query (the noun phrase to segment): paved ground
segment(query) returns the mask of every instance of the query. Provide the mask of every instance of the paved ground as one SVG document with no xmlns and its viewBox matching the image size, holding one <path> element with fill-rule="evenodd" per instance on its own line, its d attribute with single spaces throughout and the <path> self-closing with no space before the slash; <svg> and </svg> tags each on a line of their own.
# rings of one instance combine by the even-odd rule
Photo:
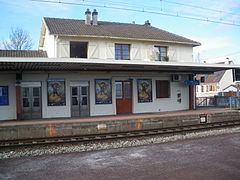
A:
<svg viewBox="0 0 240 180">
<path fill-rule="evenodd" d="M 66 180 L 70 179 L 97 180 L 112 180 L 116 179 L 133 180 L 152 180 L 161 179 L 166 180 L 170 179 L 183 180 L 197 180 L 201 179 L 218 180 L 240 180 L 240 133 L 226 135 L 214 136 L 206 138 L 194 139 L 155 145 L 128 148 L 116 149 L 101 151 L 46 156 L 30 157 L 15 159 L 0 160 L 0 179 L 17 179 L 32 180 L 37 179 Z"/>
</svg>

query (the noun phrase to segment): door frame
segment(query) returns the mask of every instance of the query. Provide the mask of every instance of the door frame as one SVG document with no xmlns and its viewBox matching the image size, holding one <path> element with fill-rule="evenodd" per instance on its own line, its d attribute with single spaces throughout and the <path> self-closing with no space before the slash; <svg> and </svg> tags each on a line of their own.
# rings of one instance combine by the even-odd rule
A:
<svg viewBox="0 0 240 180">
<path fill-rule="evenodd" d="M 115 80 L 114 84 L 115 86 L 115 102 L 116 106 L 115 104 L 116 113 L 117 115 L 122 114 L 128 114 L 128 111 L 127 113 L 118 113 L 117 103 L 117 99 L 116 94 L 117 96 L 116 91 L 116 82 L 121 82 L 122 84 L 122 95 L 124 95 L 124 85 L 123 87 L 124 82 L 130 82 L 130 88 L 131 98 L 128 99 L 131 99 L 131 112 L 129 112 L 129 113 L 133 113 L 133 80 L 131 79 L 128 79 L 124 80 Z M 124 99 L 123 97 L 122 99 Z"/>
<path fill-rule="evenodd" d="M 70 111 L 71 117 L 89 117 L 90 115 L 90 83 L 87 79 L 86 81 L 82 80 L 84 81 L 70 81 L 70 86 L 69 84 L 70 90 Z M 87 90 L 88 106 L 88 116 L 81 116 L 80 104 L 79 107 L 79 116 L 72 116 L 72 87 L 78 87 L 78 98 L 80 98 L 81 94 L 80 96 L 81 91 L 81 87 L 86 87 L 87 85 Z M 79 100 L 80 102 L 80 99 Z"/>
<path fill-rule="evenodd" d="M 21 82 L 21 93 L 20 91 L 21 96 L 20 101 L 21 99 L 21 114 L 20 118 L 24 120 L 25 119 L 27 118 L 23 118 L 23 90 L 22 92 L 23 88 L 30 88 L 32 89 L 31 92 L 32 90 L 32 94 L 33 92 L 33 88 L 39 88 L 39 92 L 40 108 L 39 113 L 40 115 L 39 120 L 40 118 L 41 120 L 43 116 L 42 112 L 43 114 L 43 109 L 42 96 L 43 98 L 42 93 L 42 86 L 41 82 L 31 82 L 27 81 L 29 82 Z M 29 119 L 33 119 L 32 115 L 31 114 L 31 118 Z M 33 118 L 36 119 L 37 119 L 39 118 Z M 33 98 L 33 94 L 32 95 Z M 30 113 L 32 114 L 32 112 Z"/>
</svg>

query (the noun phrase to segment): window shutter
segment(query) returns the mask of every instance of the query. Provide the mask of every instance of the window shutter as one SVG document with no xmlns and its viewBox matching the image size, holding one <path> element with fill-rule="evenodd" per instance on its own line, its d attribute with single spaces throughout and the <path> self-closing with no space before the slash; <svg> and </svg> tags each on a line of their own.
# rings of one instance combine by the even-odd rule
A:
<svg viewBox="0 0 240 180">
<path fill-rule="evenodd" d="M 141 58 L 141 54 L 140 47 L 134 44 L 131 46 L 131 50 L 132 56 L 131 55 L 132 59 L 140 60 Z"/>
<path fill-rule="evenodd" d="M 107 59 L 114 59 L 114 44 L 112 43 L 107 43 L 106 51 L 106 55 Z"/>
<path fill-rule="evenodd" d="M 89 42 L 89 58 L 92 59 L 90 58 L 95 59 L 99 58 L 99 48 L 98 44 L 90 44 Z"/>
<path fill-rule="evenodd" d="M 58 57 L 63 58 L 65 58 L 70 57 L 70 53 L 69 48 L 70 50 L 69 43 L 61 43 L 57 46 L 59 47 L 58 50 Z"/>
</svg>

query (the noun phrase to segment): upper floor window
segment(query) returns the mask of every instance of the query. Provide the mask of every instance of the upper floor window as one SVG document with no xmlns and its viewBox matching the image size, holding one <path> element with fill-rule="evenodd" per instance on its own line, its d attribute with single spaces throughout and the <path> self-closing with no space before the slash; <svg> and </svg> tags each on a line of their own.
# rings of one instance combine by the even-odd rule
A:
<svg viewBox="0 0 240 180">
<path fill-rule="evenodd" d="M 130 45 L 128 44 L 115 44 L 115 59 L 118 60 L 129 60 L 130 58 Z"/>
<path fill-rule="evenodd" d="M 167 47 L 165 46 L 153 46 L 158 49 L 158 59 L 156 60 L 161 61 L 168 61 L 167 51 Z"/>
<path fill-rule="evenodd" d="M 87 58 L 87 51 L 88 43 L 86 42 L 70 42 L 70 57 L 73 58 Z"/>
</svg>

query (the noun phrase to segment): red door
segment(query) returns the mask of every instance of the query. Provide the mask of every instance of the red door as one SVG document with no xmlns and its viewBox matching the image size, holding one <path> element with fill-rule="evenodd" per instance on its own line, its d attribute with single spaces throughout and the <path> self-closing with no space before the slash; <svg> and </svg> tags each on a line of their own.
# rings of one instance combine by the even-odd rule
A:
<svg viewBox="0 0 240 180">
<path fill-rule="evenodd" d="M 116 106 L 117 114 L 132 113 L 132 85 L 131 81 L 117 81 L 115 82 L 116 92 Z"/>
</svg>

